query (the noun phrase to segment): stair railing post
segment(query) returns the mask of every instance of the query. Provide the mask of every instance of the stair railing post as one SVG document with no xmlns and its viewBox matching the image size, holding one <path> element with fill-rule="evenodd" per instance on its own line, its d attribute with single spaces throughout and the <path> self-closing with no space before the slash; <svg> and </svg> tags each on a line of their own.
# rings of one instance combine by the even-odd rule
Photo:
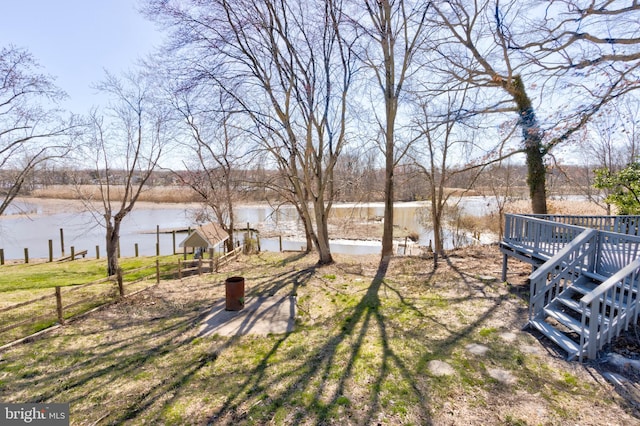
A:
<svg viewBox="0 0 640 426">
<path fill-rule="evenodd" d="M 587 340 L 587 357 L 590 359 L 596 359 L 598 342 L 598 318 L 600 314 L 600 297 L 597 297 L 592 301 L 590 309 L 591 314 L 590 317 L 589 332 L 589 336 Z M 587 309 L 589 308 L 587 305 Z"/>
</svg>

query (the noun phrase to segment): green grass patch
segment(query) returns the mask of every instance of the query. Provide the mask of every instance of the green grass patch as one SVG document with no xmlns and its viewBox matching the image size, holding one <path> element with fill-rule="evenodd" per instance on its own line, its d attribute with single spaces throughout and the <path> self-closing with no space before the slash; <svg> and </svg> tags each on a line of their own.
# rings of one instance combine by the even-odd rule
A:
<svg viewBox="0 0 640 426">
<path fill-rule="evenodd" d="M 262 254 L 233 262 L 218 274 L 167 281 L 25 344 L 3 351 L 0 366 L 0 399 L 4 402 L 39 401 L 72 401 L 72 423 L 137 424 L 448 424 L 454 422 L 521 425 L 526 416 L 523 405 L 533 403 L 530 411 L 540 415 L 535 424 L 563 424 L 571 413 L 580 412 L 585 423 L 632 423 L 624 407 L 617 405 L 609 387 L 547 353 L 530 354 L 518 345 L 534 343 L 523 336 L 506 343 L 497 330 L 512 331 L 518 324 L 517 304 L 505 303 L 509 288 L 499 285 L 489 296 L 465 291 L 478 268 L 478 262 L 448 268 L 445 263 L 433 272 L 430 259 L 393 259 L 384 282 L 375 276 L 376 268 L 357 259 L 317 269 L 313 256 Z M 224 293 L 224 278 L 232 274 L 244 276 L 247 290 L 255 294 L 274 293 L 275 298 L 297 292 L 298 317 L 302 316 L 304 325 L 284 334 L 199 336 L 202 317 Z M 438 375 L 429 369 L 429 361 L 444 360 L 454 369 L 452 375 Z M 517 379 L 508 385 L 490 377 L 489 369 L 507 369 Z M 490 349 L 482 355 L 472 354 L 466 347 L 481 340 Z M 425 271 L 432 275 L 428 288 L 415 275 Z M 245 327 L 258 319 L 245 312 Z M 499 270 L 501 257 L 496 248 L 494 268 Z M 596 400 L 600 412 L 588 418 Z"/>
</svg>

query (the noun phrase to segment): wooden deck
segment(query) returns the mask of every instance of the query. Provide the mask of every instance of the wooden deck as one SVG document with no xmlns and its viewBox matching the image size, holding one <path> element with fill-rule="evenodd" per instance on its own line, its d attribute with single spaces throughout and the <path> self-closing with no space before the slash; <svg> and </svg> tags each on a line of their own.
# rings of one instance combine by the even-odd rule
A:
<svg viewBox="0 0 640 426">
<path fill-rule="evenodd" d="M 503 255 L 503 280 L 506 280 L 509 257 L 532 264 L 530 279 L 529 323 L 568 352 L 568 358 L 596 358 L 600 349 L 638 320 L 639 311 L 638 292 L 640 277 L 640 257 L 639 216 L 571 216 L 549 215 L 506 215 L 505 236 L 499 247 Z"/>
</svg>

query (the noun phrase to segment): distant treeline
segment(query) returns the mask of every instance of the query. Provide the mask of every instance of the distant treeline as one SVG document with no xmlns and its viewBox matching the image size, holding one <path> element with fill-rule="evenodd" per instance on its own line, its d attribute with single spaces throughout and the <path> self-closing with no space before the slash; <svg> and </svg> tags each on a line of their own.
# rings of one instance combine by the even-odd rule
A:
<svg viewBox="0 0 640 426">
<path fill-rule="evenodd" d="M 52 167 L 38 169 L 27 178 L 21 195 L 57 198 L 79 198 L 80 194 L 87 195 L 99 190 L 95 170 L 79 170 Z M 507 192 L 514 197 L 527 198 L 526 165 L 488 166 L 477 180 L 471 182 L 472 172 L 456 174 L 450 181 L 448 190 L 455 190 L 457 194 L 476 195 L 503 195 Z M 356 159 L 352 158 L 341 162 L 335 173 L 336 202 L 376 202 L 383 201 L 384 170 L 360 164 Z M 147 183 L 147 191 L 142 195 L 141 200 L 164 202 L 201 202 L 197 193 L 181 183 L 185 177 L 204 172 L 184 170 L 156 170 Z M 242 200 L 252 202 L 277 202 L 285 199 L 280 191 L 284 180 L 277 171 L 267 169 L 235 170 L 236 178 L 243 182 L 239 196 Z M 587 195 L 597 192 L 592 187 L 593 171 L 583 166 L 568 165 L 548 168 L 548 195 L 582 194 Z M 396 171 L 396 201 L 417 201 L 430 199 L 431 195 L 423 175 L 411 166 L 399 166 Z M 10 170 L 0 170 L 0 193 L 11 184 L 14 173 Z M 110 172 L 113 183 L 125 178 L 125 172 L 114 170 Z"/>
</svg>

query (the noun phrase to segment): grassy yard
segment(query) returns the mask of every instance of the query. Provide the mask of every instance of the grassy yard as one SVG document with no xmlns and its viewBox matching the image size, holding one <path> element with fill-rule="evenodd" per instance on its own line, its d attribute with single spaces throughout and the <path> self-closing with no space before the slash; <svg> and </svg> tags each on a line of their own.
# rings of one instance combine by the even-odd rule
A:
<svg viewBox="0 0 640 426">
<path fill-rule="evenodd" d="M 64 317 L 69 318 L 114 300 L 118 294 L 116 282 L 105 280 L 106 260 L 79 259 L 71 262 L 38 263 L 5 265 L 0 268 L 0 310 L 18 305 L 24 305 L 14 309 L 0 311 L 0 346 L 7 343 L 54 325 L 57 321 L 55 291 L 55 287 L 60 286 L 63 305 L 70 306 L 64 312 Z M 156 273 L 156 257 L 142 257 L 140 258 L 122 258 L 121 263 L 126 294 L 130 294 L 151 284 L 140 280 Z M 176 267 L 178 256 L 164 256 L 159 258 L 161 277 L 172 278 Z M 40 316 L 44 317 L 7 331 L 3 331 L 4 326 Z M 33 303 L 27 303 L 35 299 L 41 299 Z"/>
<path fill-rule="evenodd" d="M 451 253 L 435 271 L 430 260 L 409 257 L 392 259 L 390 265 L 378 265 L 376 256 L 337 256 L 337 264 L 316 269 L 314 256 L 272 253 L 240 258 L 218 274 L 167 281 L 49 333 L 43 337 L 0 353 L 0 402 L 70 402 L 72 425 L 110 424 L 276 424 L 490 425 L 639 424 L 632 408 L 602 377 L 596 365 L 565 362 L 561 353 L 520 328 L 525 324 L 528 265 L 512 271 L 509 284 L 500 282 L 500 255 L 496 247 L 481 247 Z M 295 295 L 297 300 L 296 329 L 284 335 L 199 337 L 199 325 L 214 301 L 224 297 L 224 279 L 232 274 L 245 276 L 247 296 Z"/>
</svg>

